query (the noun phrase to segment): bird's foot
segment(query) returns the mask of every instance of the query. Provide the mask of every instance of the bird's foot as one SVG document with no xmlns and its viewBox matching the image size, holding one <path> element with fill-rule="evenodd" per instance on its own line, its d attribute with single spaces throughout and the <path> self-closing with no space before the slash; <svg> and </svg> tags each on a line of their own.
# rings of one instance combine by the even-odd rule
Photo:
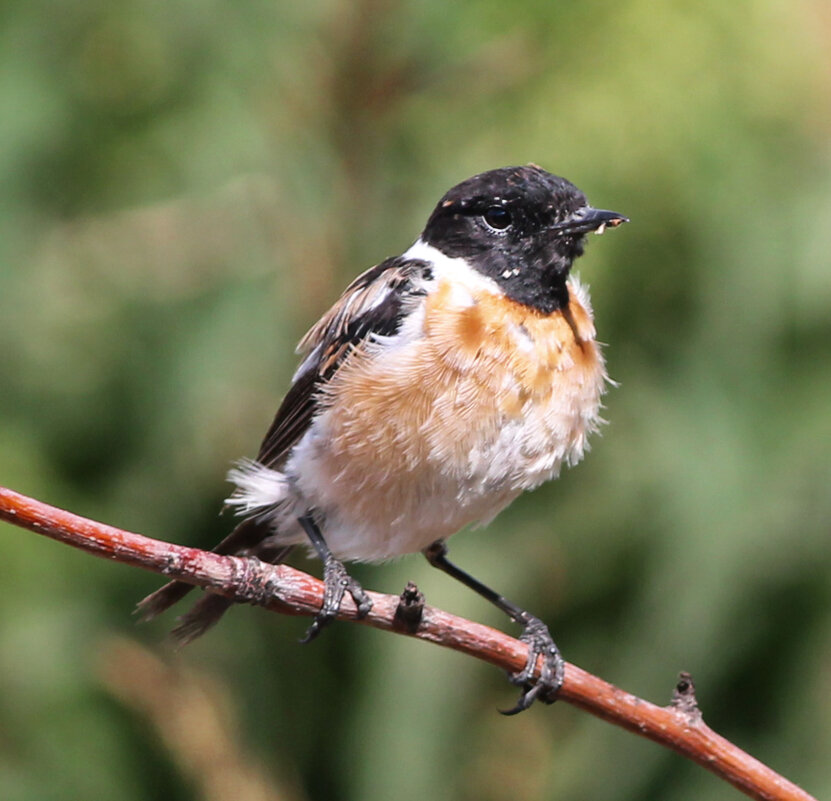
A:
<svg viewBox="0 0 831 801">
<path fill-rule="evenodd" d="M 509 676 L 511 682 L 523 688 L 523 692 L 515 706 L 508 710 L 499 710 L 503 715 L 514 715 L 529 708 L 536 699 L 550 705 L 554 702 L 563 682 L 565 663 L 546 625 L 539 619 L 524 611 L 515 621 L 523 625 L 523 632 L 519 639 L 528 644 L 528 656 L 525 667 L 518 673 Z M 539 677 L 533 680 L 538 658 L 542 656 L 542 664 Z"/>
<path fill-rule="evenodd" d="M 324 583 L 325 587 L 322 607 L 307 630 L 300 642 L 304 644 L 310 642 L 319 634 L 323 627 L 330 623 L 338 614 L 344 597 L 347 592 L 351 595 L 356 605 L 359 618 L 366 616 L 372 608 L 372 602 L 360 584 L 348 574 L 342 562 L 330 555 L 324 560 Z"/>
</svg>

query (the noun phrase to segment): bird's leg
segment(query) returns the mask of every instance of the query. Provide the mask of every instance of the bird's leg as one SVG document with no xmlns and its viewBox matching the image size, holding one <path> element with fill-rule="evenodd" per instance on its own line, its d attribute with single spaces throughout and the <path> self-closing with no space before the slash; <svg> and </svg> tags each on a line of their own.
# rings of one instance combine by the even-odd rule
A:
<svg viewBox="0 0 831 801">
<path fill-rule="evenodd" d="M 564 661 L 545 624 L 539 619 L 505 598 L 458 567 L 447 559 L 447 546 L 440 539 L 427 548 L 424 553 L 429 563 L 462 583 L 490 602 L 523 627 L 523 631 L 519 639 L 528 644 L 528 658 L 523 670 L 510 676 L 510 681 L 524 689 L 515 707 L 501 712 L 509 716 L 527 709 L 536 699 L 552 704 L 563 681 Z M 536 682 L 532 680 L 539 655 L 543 657 L 540 675 Z"/>
<path fill-rule="evenodd" d="M 297 518 L 323 563 L 323 573 L 325 589 L 322 607 L 302 639 L 301 643 L 308 643 L 320 633 L 321 629 L 335 618 L 340 608 L 344 596 L 348 591 L 355 602 L 359 617 L 364 617 L 372 609 L 372 603 L 360 584 L 348 574 L 342 562 L 335 558 L 328 546 L 319 528 L 310 515 Z"/>
</svg>

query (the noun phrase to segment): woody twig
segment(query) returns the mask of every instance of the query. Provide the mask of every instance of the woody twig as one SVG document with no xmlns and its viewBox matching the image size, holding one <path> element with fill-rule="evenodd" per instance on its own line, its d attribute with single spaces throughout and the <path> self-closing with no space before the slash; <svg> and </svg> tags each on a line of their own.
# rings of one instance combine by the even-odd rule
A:
<svg viewBox="0 0 831 801">
<path fill-rule="evenodd" d="M 0 519 L 99 556 L 193 584 L 240 602 L 258 605 L 282 614 L 315 615 L 323 599 L 323 584 L 318 579 L 286 565 L 273 566 L 255 559 L 226 556 L 165 542 L 95 522 L 0 486 Z M 565 677 L 558 698 L 609 722 L 666 746 L 703 766 L 754 799 L 762 801 L 815 801 L 813 797 L 714 732 L 703 722 L 690 676 L 681 674 L 671 704 L 662 708 L 628 693 L 571 664 L 566 664 Z M 369 592 L 374 608 L 360 621 L 348 595 L 337 618 L 421 639 L 471 655 L 513 674 L 525 667 L 528 646 L 504 633 L 424 604 L 411 584 L 400 597 Z"/>
</svg>

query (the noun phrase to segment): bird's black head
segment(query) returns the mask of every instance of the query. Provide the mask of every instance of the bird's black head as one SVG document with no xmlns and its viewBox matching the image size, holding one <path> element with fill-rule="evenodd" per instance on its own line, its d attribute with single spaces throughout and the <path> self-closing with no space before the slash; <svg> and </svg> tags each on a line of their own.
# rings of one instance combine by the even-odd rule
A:
<svg viewBox="0 0 831 801">
<path fill-rule="evenodd" d="M 567 180 L 549 173 L 535 165 L 497 169 L 474 176 L 449 190 L 434 210 L 422 235 L 423 240 L 449 257 L 466 259 L 472 267 L 496 281 L 508 297 L 547 314 L 568 304 L 566 280 L 573 261 L 582 254 L 587 233 L 618 225 L 628 219 L 617 213 L 593 209 L 582 192 Z"/>
</svg>

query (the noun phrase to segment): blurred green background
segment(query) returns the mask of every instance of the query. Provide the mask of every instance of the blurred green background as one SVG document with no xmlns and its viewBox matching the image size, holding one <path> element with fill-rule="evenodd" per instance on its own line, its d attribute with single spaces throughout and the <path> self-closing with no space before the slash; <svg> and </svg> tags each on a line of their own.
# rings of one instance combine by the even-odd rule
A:
<svg viewBox="0 0 831 801">
<path fill-rule="evenodd" d="M 533 161 L 576 182 L 596 205 L 630 215 L 632 224 L 592 242 L 578 270 L 591 285 L 599 331 L 617 387 L 607 394 L 606 426 L 583 465 L 516 503 L 485 531 L 462 534 L 451 542 L 455 561 L 545 618 L 568 659 L 652 701 L 666 703 L 680 669 L 692 671 L 708 723 L 819 797 L 831 795 L 831 542 L 831 9 L 823 0 L 576 3 L 193 0 L 8 0 L 0 12 L 0 483 L 88 516 L 164 539 L 209 547 L 232 525 L 218 515 L 230 461 L 255 452 L 294 368 L 293 344 L 357 272 L 410 245 L 443 191 L 477 171 Z M 515 694 L 496 670 L 449 652 L 356 626 L 336 625 L 309 648 L 296 644 L 307 622 L 238 607 L 206 638 L 175 655 L 163 638 L 174 616 L 140 629 L 130 619 L 134 602 L 159 585 L 157 577 L 88 556 L 0 523 L 0 796 L 7 801 L 66 799 L 270 799 L 317 800 L 733 799 L 739 793 L 673 754 L 561 704 L 502 719 Z M 354 571 L 368 588 L 397 593 L 412 578 L 439 607 L 513 630 L 482 601 L 412 557 Z"/>
</svg>

